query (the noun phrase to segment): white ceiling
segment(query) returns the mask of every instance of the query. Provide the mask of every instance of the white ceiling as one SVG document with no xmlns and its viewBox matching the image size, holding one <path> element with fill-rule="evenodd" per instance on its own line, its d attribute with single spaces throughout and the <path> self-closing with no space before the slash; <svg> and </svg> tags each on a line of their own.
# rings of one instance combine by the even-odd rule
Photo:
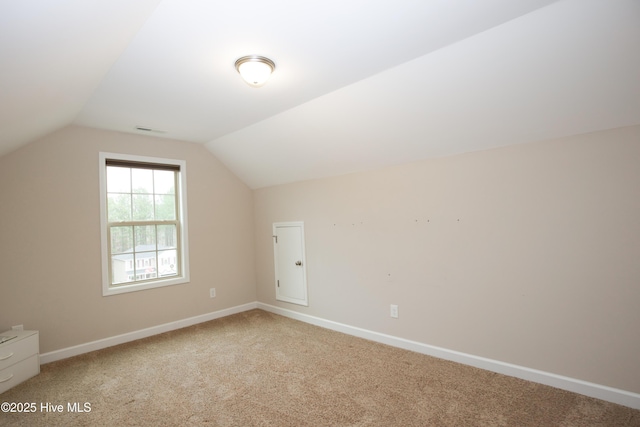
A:
<svg viewBox="0 0 640 427">
<path fill-rule="evenodd" d="M 69 124 L 137 133 L 136 125 L 159 130 L 151 135 L 202 143 L 252 188 L 346 173 L 430 157 L 565 136 L 640 123 L 640 0 L 308 0 L 137 0 L 1 0 L 0 13 L 0 155 Z M 233 68 L 236 58 L 249 54 L 265 55 L 276 62 L 276 72 L 265 86 L 255 90 L 244 83 Z"/>
</svg>

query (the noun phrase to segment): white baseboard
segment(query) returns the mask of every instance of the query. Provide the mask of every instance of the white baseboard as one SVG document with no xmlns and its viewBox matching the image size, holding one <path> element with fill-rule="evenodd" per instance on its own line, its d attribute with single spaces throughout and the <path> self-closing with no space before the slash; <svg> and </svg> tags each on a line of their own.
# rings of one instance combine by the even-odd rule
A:
<svg viewBox="0 0 640 427">
<path fill-rule="evenodd" d="M 538 383 L 596 398 L 640 410 L 640 394 L 613 388 L 551 373 L 446 349 L 396 337 L 324 319 L 282 308 L 258 302 L 257 308 L 307 323 L 377 342 L 439 358 Z"/>
<path fill-rule="evenodd" d="M 257 308 L 290 318 L 350 335 L 439 358 L 546 385 L 615 403 L 640 410 L 640 394 L 533 369 L 430 345 L 368 330 L 332 321 L 259 302 L 245 304 L 140 330 L 46 353 L 40 355 L 40 363 L 44 364 L 136 340 L 201 323 Z"/>
<path fill-rule="evenodd" d="M 115 336 L 46 353 L 40 355 L 40 363 L 44 364 L 113 346 L 159 334 L 170 331 L 175 330 L 227 316 L 257 308 L 257 302 L 253 302 L 193 317 L 172 322 Z"/>
</svg>

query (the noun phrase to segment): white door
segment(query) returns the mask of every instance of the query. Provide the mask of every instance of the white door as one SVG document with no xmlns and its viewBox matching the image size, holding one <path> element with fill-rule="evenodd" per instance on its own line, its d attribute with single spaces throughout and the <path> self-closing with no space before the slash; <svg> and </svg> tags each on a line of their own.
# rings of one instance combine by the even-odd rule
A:
<svg viewBox="0 0 640 427">
<path fill-rule="evenodd" d="M 284 223 L 273 223 L 273 232 L 275 267 L 276 291 L 276 300 L 307 306 L 308 306 L 306 276 L 306 266 L 304 246 L 304 222 L 282 222 Z"/>
</svg>

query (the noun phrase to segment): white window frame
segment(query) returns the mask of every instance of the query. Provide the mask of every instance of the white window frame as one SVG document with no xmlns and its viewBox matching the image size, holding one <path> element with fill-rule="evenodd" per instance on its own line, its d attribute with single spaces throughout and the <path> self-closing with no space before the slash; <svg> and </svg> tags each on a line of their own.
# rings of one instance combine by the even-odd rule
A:
<svg viewBox="0 0 640 427">
<path fill-rule="evenodd" d="M 101 240 L 102 262 L 102 296 L 107 296 L 186 283 L 190 282 L 189 265 L 187 210 L 187 194 L 186 161 L 182 160 L 132 155 L 117 153 L 99 152 L 100 208 Z M 140 283 L 111 285 L 110 274 L 109 248 L 107 206 L 107 194 L 106 165 L 107 159 L 158 164 L 177 165 L 180 169 L 178 181 L 178 203 L 180 230 L 178 237 L 180 267 L 181 275 L 176 277 L 164 278 Z"/>
</svg>

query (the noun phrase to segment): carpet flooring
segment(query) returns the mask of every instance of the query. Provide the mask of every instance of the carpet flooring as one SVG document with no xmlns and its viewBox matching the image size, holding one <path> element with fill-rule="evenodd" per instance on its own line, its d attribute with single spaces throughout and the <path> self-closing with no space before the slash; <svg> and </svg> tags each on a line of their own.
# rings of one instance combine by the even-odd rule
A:
<svg viewBox="0 0 640 427">
<path fill-rule="evenodd" d="M 34 413 L 0 413 L 0 426 L 374 426 L 640 426 L 640 411 L 565 391 L 341 334 L 260 310 L 252 310 L 179 330 L 44 365 L 39 375 L 0 395 L 0 402 L 36 403 L 37 409 Z M 63 406 L 62 412 L 42 410 L 49 404 Z M 81 408 L 85 412 L 69 412 Z"/>
</svg>

